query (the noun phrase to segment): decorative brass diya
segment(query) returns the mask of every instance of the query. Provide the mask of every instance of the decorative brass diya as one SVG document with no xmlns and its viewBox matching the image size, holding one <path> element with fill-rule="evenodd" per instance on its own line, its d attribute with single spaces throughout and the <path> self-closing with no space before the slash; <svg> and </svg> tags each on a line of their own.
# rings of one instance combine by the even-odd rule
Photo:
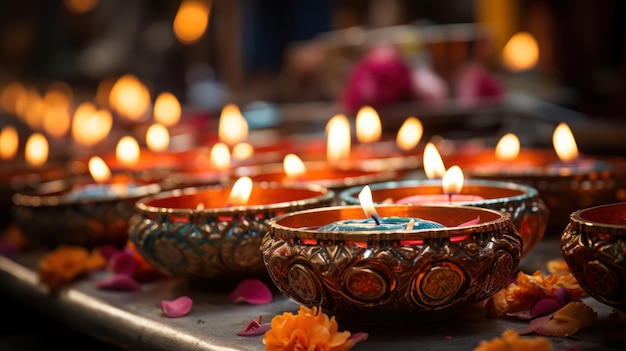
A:
<svg viewBox="0 0 626 351">
<path fill-rule="evenodd" d="M 192 284 L 200 288 L 214 288 L 225 281 L 234 282 L 246 277 L 267 278 L 259 249 L 262 237 L 268 231 L 268 221 L 275 216 L 299 210 L 329 205 L 335 196 L 334 192 L 320 186 L 310 185 L 296 185 L 290 186 L 273 183 L 254 184 L 249 202 L 244 206 L 225 206 L 229 195 L 230 188 L 219 186 L 192 187 L 168 191 L 141 199 L 136 203 L 135 212 L 130 221 L 128 231 L 130 240 L 145 259 L 155 267 L 172 276 L 185 278 Z"/>
<path fill-rule="evenodd" d="M 506 182 L 483 180 L 466 180 L 460 195 L 473 195 L 482 197 L 482 199 L 458 203 L 465 206 L 480 207 L 510 213 L 514 224 L 521 236 L 524 243 L 523 254 L 527 253 L 543 238 L 549 215 L 549 211 L 539 196 L 538 191 L 530 186 Z M 394 203 L 401 199 L 416 195 L 434 195 L 442 193 L 441 180 L 431 179 L 433 180 L 412 180 L 376 183 L 370 185 L 374 202 L 379 204 L 386 203 Z M 339 196 L 341 204 L 354 205 L 359 204 L 358 194 L 362 187 L 351 187 L 341 192 Z"/>
<path fill-rule="evenodd" d="M 601 205 L 579 210 L 571 214 L 569 221 L 561 236 L 561 252 L 571 271 L 585 291 L 600 302 L 626 311 L 626 202 Z"/>
<path fill-rule="evenodd" d="M 338 206 L 298 211 L 273 218 L 261 245 L 263 260 L 271 278 L 281 292 L 298 303 L 319 306 L 331 313 L 357 322 L 388 317 L 395 318 L 420 312 L 426 313 L 456 309 L 471 303 L 486 299 L 502 288 L 517 269 L 522 253 L 522 241 L 511 220 L 510 214 L 482 208 L 457 206 L 427 206 L 382 205 L 375 207 L 381 219 L 391 216 L 418 218 L 438 222 L 446 227 L 438 229 L 322 232 L 320 227 L 337 221 L 364 217 L 361 206 Z M 478 223 L 465 226 L 458 225 L 480 218 Z"/>
</svg>

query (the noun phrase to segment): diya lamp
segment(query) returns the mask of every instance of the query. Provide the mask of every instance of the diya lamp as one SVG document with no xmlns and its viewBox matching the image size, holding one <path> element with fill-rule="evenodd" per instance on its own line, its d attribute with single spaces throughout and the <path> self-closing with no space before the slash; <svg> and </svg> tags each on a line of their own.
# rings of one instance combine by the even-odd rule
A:
<svg viewBox="0 0 626 351">
<path fill-rule="evenodd" d="M 259 250 L 261 239 L 268 229 L 267 222 L 275 216 L 299 210 L 326 206 L 330 204 L 335 195 L 332 191 L 317 185 L 265 183 L 253 183 L 249 177 L 241 177 L 230 187 L 218 185 L 186 188 L 167 191 L 139 200 L 129 226 L 129 237 L 139 252 L 150 264 L 170 275 L 187 279 L 194 287 L 215 289 L 227 282 L 236 282 L 245 277 L 267 278 Z"/>
<path fill-rule="evenodd" d="M 559 232 L 566 222 L 570 214 L 577 209 L 616 201 L 620 191 L 618 174 L 611 163 L 580 155 L 573 135 L 567 124 L 561 123 L 554 129 L 552 143 L 555 150 L 541 149 L 520 149 L 518 154 L 513 153 L 506 159 L 501 158 L 502 150 L 484 149 L 473 150 L 468 149 L 449 155 L 446 160 L 460 165 L 473 178 L 507 181 L 528 185 L 537 189 L 542 199 L 550 210 L 548 225 L 548 232 Z"/>
<path fill-rule="evenodd" d="M 424 168 L 429 179 L 423 180 L 410 180 L 383 182 L 370 185 L 373 200 L 378 204 L 390 203 L 395 204 L 420 205 L 459 205 L 485 208 L 510 213 L 512 220 L 524 243 L 523 254 L 527 254 L 544 236 L 549 215 L 548 209 L 540 197 L 538 191 L 531 186 L 502 181 L 465 179 L 461 168 L 457 166 L 452 166 L 441 175 L 443 164 L 436 149 L 432 144 L 427 144 L 424 156 Z M 352 187 L 342 191 L 339 195 L 341 203 L 351 205 L 358 204 L 357 193 L 360 187 Z"/>
<path fill-rule="evenodd" d="M 385 323 L 412 320 L 418 316 L 434 317 L 459 308 L 469 303 L 481 301 L 496 293 L 515 272 L 521 256 L 522 242 L 510 219 L 510 214 L 483 208 L 443 205 L 414 206 L 402 205 L 374 205 L 365 186 L 360 196 L 361 205 L 327 207 L 293 212 L 273 218 L 261 245 L 265 265 L 270 277 L 281 292 L 296 302 L 330 311 L 338 318 L 361 323 Z"/>
<path fill-rule="evenodd" d="M 326 126 L 327 142 L 315 141 L 307 142 L 298 151 L 305 155 L 307 160 L 322 160 L 337 141 L 346 138 L 350 140 L 350 145 L 343 157 L 343 166 L 348 167 L 372 170 L 394 170 L 402 176 L 404 172 L 418 168 L 421 164 L 421 155 L 422 149 L 418 146 L 423 134 L 423 125 L 419 119 L 412 116 L 407 118 L 399 129 L 394 139 L 382 138 L 382 125 L 377 111 L 372 106 L 363 106 L 357 112 L 355 122 L 355 129 L 356 141 L 352 143 L 350 120 L 343 114 L 337 114 L 330 119 Z"/>
<path fill-rule="evenodd" d="M 614 307 L 623 311 L 626 309 L 626 262 L 624 258 L 624 247 L 626 247 L 626 201 L 599 205 L 575 211 L 569 216 L 569 222 L 562 231 L 560 245 L 562 255 L 581 287 L 591 296 L 601 302 Z"/>
<path fill-rule="evenodd" d="M 13 197 L 13 217 L 26 238 L 35 244 L 47 247 L 54 247 L 61 244 L 94 247 L 105 245 L 124 246 L 128 239 L 127 228 L 129 219 L 133 212 L 134 204 L 139 198 L 162 191 L 158 183 L 129 177 L 128 174 L 112 174 L 105 162 L 100 157 L 92 157 L 89 162 L 90 177 L 79 176 L 42 183 L 35 188 L 18 192 Z"/>
</svg>

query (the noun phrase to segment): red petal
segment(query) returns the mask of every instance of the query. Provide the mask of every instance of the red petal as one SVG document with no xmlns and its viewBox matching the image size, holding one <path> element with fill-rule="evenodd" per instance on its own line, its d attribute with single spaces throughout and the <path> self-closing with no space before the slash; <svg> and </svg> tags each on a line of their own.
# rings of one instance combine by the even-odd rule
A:
<svg viewBox="0 0 626 351">
<path fill-rule="evenodd" d="M 552 299 L 542 299 L 533 305 L 531 309 L 531 318 L 534 318 L 547 315 L 555 312 L 563 306 L 557 301 Z"/>
<path fill-rule="evenodd" d="M 257 279 L 243 279 L 229 295 L 229 300 L 234 303 L 246 302 L 250 304 L 265 304 L 272 301 L 272 294 L 268 287 L 261 281 Z"/>
<path fill-rule="evenodd" d="M 105 290 L 130 291 L 137 291 L 141 289 L 141 286 L 131 277 L 127 275 L 123 274 L 116 274 L 110 278 L 99 283 L 98 284 L 98 288 Z"/>
<path fill-rule="evenodd" d="M 271 329 L 271 323 L 260 324 L 260 316 L 259 319 L 255 319 L 249 323 L 245 329 L 237 333 L 238 336 L 254 336 L 264 334 L 267 330 Z"/>
<path fill-rule="evenodd" d="M 134 257 L 132 253 L 126 250 L 122 250 L 114 253 L 110 258 L 108 266 L 108 270 L 117 274 L 125 274 L 131 276 L 134 274 L 137 269 L 137 262 Z"/>
<path fill-rule="evenodd" d="M 193 301 L 190 297 L 186 296 L 182 296 L 178 298 L 170 301 L 166 300 L 162 300 L 159 305 L 162 310 L 166 316 L 172 318 L 181 317 L 187 315 L 190 311 L 192 307 Z"/>
</svg>

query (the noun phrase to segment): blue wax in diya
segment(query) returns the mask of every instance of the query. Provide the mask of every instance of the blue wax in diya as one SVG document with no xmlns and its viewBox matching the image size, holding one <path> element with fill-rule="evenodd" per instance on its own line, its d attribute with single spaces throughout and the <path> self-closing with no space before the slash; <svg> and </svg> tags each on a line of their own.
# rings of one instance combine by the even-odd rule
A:
<svg viewBox="0 0 626 351">
<path fill-rule="evenodd" d="M 372 218 L 357 220 L 352 219 L 339 221 L 329 224 L 323 226 L 318 229 L 319 231 L 332 232 L 369 231 L 391 231 L 406 230 L 409 223 L 412 219 L 414 222 L 411 230 L 417 230 L 445 228 L 445 226 L 436 222 L 417 218 L 395 217 L 391 216 L 378 219 L 380 223 L 379 225 L 376 220 Z"/>
</svg>

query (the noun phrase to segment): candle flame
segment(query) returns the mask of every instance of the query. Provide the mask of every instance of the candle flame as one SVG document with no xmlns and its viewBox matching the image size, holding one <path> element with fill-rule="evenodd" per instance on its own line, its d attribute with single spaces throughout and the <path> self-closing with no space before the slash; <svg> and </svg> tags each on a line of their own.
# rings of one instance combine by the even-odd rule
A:
<svg viewBox="0 0 626 351">
<path fill-rule="evenodd" d="M 26 99 L 20 100 L 20 104 L 18 113 L 22 118 L 30 127 L 34 129 L 38 129 L 42 128 L 43 124 L 43 112 L 45 108 L 45 104 L 43 99 L 39 93 L 36 89 L 29 89 L 25 98 Z"/>
<path fill-rule="evenodd" d="M 157 96 L 154 105 L 154 117 L 155 121 L 167 127 L 171 127 L 177 124 L 181 117 L 181 113 L 182 109 L 180 104 L 177 98 L 171 93 L 167 92 L 163 92 Z"/>
<path fill-rule="evenodd" d="M 355 125 L 357 141 L 361 143 L 370 143 L 378 141 L 380 139 L 382 132 L 382 127 L 380 118 L 376 110 L 370 106 L 362 106 L 357 113 Z"/>
<path fill-rule="evenodd" d="M 252 191 L 253 183 L 250 177 L 240 177 L 234 184 L 229 195 L 227 202 L 228 206 L 245 206 L 248 202 Z"/>
<path fill-rule="evenodd" d="M 230 153 L 229 149 L 227 145 L 223 143 L 217 143 L 211 148 L 210 155 L 210 161 L 214 168 L 221 171 L 225 171 L 229 169 L 231 161 L 230 158 Z"/>
<path fill-rule="evenodd" d="M 538 62 L 539 54 L 539 48 L 536 39 L 528 32 L 518 32 L 510 38 L 503 48 L 502 58 L 504 66 L 511 71 L 518 72 L 528 70 L 534 68 Z"/>
<path fill-rule="evenodd" d="M 306 167 L 302 160 L 298 156 L 294 154 L 289 154 L 284 157 L 283 165 L 284 171 L 288 178 L 293 179 L 304 177 L 306 173 Z"/>
<path fill-rule="evenodd" d="M 336 166 L 343 160 L 349 159 L 351 143 L 350 124 L 348 118 L 342 114 L 337 114 L 330 119 L 326 126 L 327 134 L 327 160 L 331 165 Z"/>
<path fill-rule="evenodd" d="M 244 142 L 240 142 L 233 147 L 232 154 L 233 158 L 237 159 L 238 160 L 246 160 L 251 158 L 254 154 L 254 148 L 251 144 Z"/>
<path fill-rule="evenodd" d="M 73 139 L 78 143 L 87 146 L 92 146 L 107 138 L 111 130 L 113 123 L 113 118 L 110 112 L 104 109 L 96 110 L 95 105 L 88 102 L 84 102 L 75 111 L 71 129 Z"/>
<path fill-rule="evenodd" d="M 109 168 L 106 164 L 103 159 L 97 156 L 93 156 L 95 157 L 91 157 L 88 163 L 88 167 L 90 174 L 96 183 L 105 183 L 111 179 L 111 172 Z"/>
<path fill-rule="evenodd" d="M 495 152 L 497 160 L 506 161 L 510 161 L 514 160 L 518 157 L 520 150 L 520 143 L 519 139 L 515 134 L 511 133 L 507 133 L 499 140 L 496 146 Z"/>
<path fill-rule="evenodd" d="M 109 105 L 123 117 L 131 121 L 137 121 L 146 115 L 150 104 L 150 93 L 148 89 L 138 78 L 133 75 L 128 74 L 121 77 L 116 81 L 111 89 L 109 97 Z"/>
<path fill-rule="evenodd" d="M 408 117 L 403 123 L 398 132 L 396 138 L 396 143 L 400 149 L 405 150 L 410 150 L 417 146 L 421 139 L 423 135 L 423 126 L 420 120 L 415 117 Z"/>
<path fill-rule="evenodd" d="M 49 135 L 53 137 L 60 138 L 67 134 L 70 129 L 71 123 L 71 118 L 68 110 L 64 107 L 56 105 L 51 106 L 47 106 L 43 113 L 43 128 L 45 132 Z"/>
<path fill-rule="evenodd" d="M 148 148 L 153 151 L 159 152 L 164 151 L 168 148 L 170 139 L 169 133 L 167 129 L 164 125 L 157 123 L 153 123 L 148 129 L 146 135 L 146 143 Z"/>
<path fill-rule="evenodd" d="M 64 4 L 70 11 L 75 13 L 82 14 L 88 12 L 94 8 L 99 2 L 99 0 L 64 0 Z"/>
<path fill-rule="evenodd" d="M 360 203 L 366 217 L 369 218 L 373 216 L 378 216 L 373 202 L 372 195 L 370 187 L 366 184 L 361 191 L 358 196 Z"/>
<path fill-rule="evenodd" d="M 442 159 L 439 152 L 436 147 L 431 141 L 425 147 L 423 157 L 423 165 L 425 173 L 428 179 L 442 178 L 446 170 Z"/>
<path fill-rule="evenodd" d="M 9 125 L 4 127 L 0 133 L 0 157 L 5 160 L 10 160 L 16 155 L 19 144 L 19 136 L 17 131 L 15 127 Z"/>
<path fill-rule="evenodd" d="M 191 44 L 199 40 L 205 32 L 208 25 L 212 2 L 209 0 L 183 0 L 180 5 L 174 19 L 173 28 L 175 34 L 179 41 L 185 44 Z"/>
<path fill-rule="evenodd" d="M 571 130 L 566 123 L 560 123 L 555 129 L 553 133 L 553 145 L 559 159 L 564 162 L 568 162 L 577 159 L 579 155 L 577 145 L 575 139 Z"/>
<path fill-rule="evenodd" d="M 460 193 L 463 187 L 464 181 L 464 176 L 462 171 L 460 167 L 455 165 L 449 168 L 445 173 L 442 178 L 442 184 L 443 190 L 445 194 L 456 194 Z"/>
<path fill-rule="evenodd" d="M 244 117 L 237 105 L 230 103 L 223 107 L 220 117 L 218 132 L 219 140 L 227 145 L 232 146 L 240 142 L 245 140 L 248 136 L 249 129 L 247 121 Z"/>
<path fill-rule="evenodd" d="M 125 165 L 133 165 L 137 163 L 140 157 L 140 148 L 138 143 L 133 137 L 129 136 L 123 136 L 118 142 L 116 148 L 116 159 L 120 162 Z"/>
<path fill-rule="evenodd" d="M 26 160 L 30 165 L 35 166 L 41 166 L 46 162 L 48 157 L 49 149 L 48 143 L 44 135 L 40 133 L 33 133 L 27 140 L 25 146 L 25 156 Z"/>
<path fill-rule="evenodd" d="M 17 104 L 19 100 L 24 98 L 27 94 L 26 87 L 22 83 L 18 82 L 11 82 L 4 87 L 0 95 L 0 105 L 4 111 L 10 114 L 17 114 Z"/>
</svg>

